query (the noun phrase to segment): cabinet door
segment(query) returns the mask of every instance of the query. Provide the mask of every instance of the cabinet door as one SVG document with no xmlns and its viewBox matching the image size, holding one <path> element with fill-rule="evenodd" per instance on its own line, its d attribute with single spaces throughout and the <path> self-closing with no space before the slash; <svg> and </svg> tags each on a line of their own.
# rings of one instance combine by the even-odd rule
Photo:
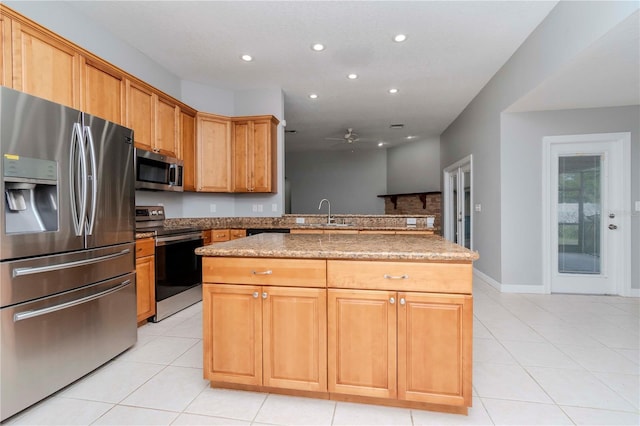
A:
<svg viewBox="0 0 640 426">
<path fill-rule="evenodd" d="M 79 71 L 80 55 L 74 48 L 42 30 L 25 23 L 13 19 L 12 24 L 12 42 L 13 88 L 58 103 L 75 108 L 79 108 Z"/>
<path fill-rule="evenodd" d="M 326 353 L 327 349 L 326 316 L 326 290 L 313 288 L 273 287 L 263 287 L 263 384 L 267 386 L 312 391 L 327 391 L 327 364 Z"/>
<path fill-rule="evenodd" d="M 253 138 L 252 131 L 252 123 L 249 121 L 234 121 L 232 127 L 233 161 L 233 192 L 253 192 L 251 178 L 251 161 L 252 151 L 251 147 Z"/>
<path fill-rule="evenodd" d="M 148 256 L 144 257 L 136 258 L 136 288 L 137 310 L 137 322 L 143 321 L 155 315 L 155 267 L 154 256 Z"/>
<path fill-rule="evenodd" d="M 398 398 L 412 401 L 461 406 L 471 406 L 472 326 L 472 297 L 467 295 L 432 295 L 421 293 L 399 293 L 398 320 Z"/>
<path fill-rule="evenodd" d="M 11 87 L 13 86 L 12 79 L 12 65 L 11 42 L 11 19 L 7 16 L 0 14 L 0 74 L 0 85 Z"/>
<path fill-rule="evenodd" d="M 196 185 L 198 191 L 209 192 L 229 192 L 231 188 L 231 127 L 229 119 L 217 116 L 213 116 L 208 114 L 197 114 L 197 168 Z"/>
<path fill-rule="evenodd" d="M 81 108 L 88 113 L 119 124 L 124 124 L 125 120 L 124 108 L 125 90 L 126 86 L 124 76 L 121 72 L 105 63 L 95 61 L 91 59 L 83 58 L 82 63 L 82 97 Z"/>
<path fill-rule="evenodd" d="M 152 91 L 143 85 L 135 81 L 127 79 L 126 84 L 126 96 L 127 100 L 126 115 L 126 126 L 134 130 L 134 143 L 136 147 L 151 151 L 153 148 L 152 144 L 154 136 L 154 101 Z"/>
<path fill-rule="evenodd" d="M 181 109 L 180 114 L 180 137 L 182 148 L 182 158 L 184 162 L 183 175 L 183 185 L 185 191 L 195 191 L 196 173 L 195 133 L 195 115 Z"/>
<path fill-rule="evenodd" d="M 275 161 L 276 156 L 275 143 L 277 137 L 276 133 L 277 125 L 273 124 L 271 120 L 256 120 L 253 124 L 253 138 L 250 167 L 251 169 L 251 184 L 252 192 L 275 192 L 275 178 Z"/>
<path fill-rule="evenodd" d="M 328 289 L 328 388 L 329 392 L 385 398 L 396 398 L 396 307 L 395 303 L 396 293 L 388 291 L 338 290 Z"/>
<path fill-rule="evenodd" d="M 208 380 L 251 385 L 262 385 L 262 314 L 260 293 L 262 289 L 258 286 L 210 284 L 203 284 L 203 305 L 204 323 L 203 330 L 204 352 L 204 378 Z"/>
<path fill-rule="evenodd" d="M 155 95 L 155 139 L 153 145 L 156 152 L 177 158 L 181 158 L 182 156 L 178 139 L 179 119 L 179 108 L 175 103 L 168 99 Z"/>
</svg>

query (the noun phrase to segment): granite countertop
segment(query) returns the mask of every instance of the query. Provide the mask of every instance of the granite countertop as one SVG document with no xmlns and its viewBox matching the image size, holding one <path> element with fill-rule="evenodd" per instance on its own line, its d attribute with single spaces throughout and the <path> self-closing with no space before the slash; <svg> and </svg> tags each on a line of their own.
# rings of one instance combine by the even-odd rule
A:
<svg viewBox="0 0 640 426">
<path fill-rule="evenodd" d="M 342 234 L 280 234 L 268 233 L 202 247 L 196 249 L 196 254 L 206 256 L 233 257 L 305 258 L 326 259 L 377 260 L 456 261 L 470 262 L 479 259 L 478 253 L 448 241 L 437 235 L 410 235 Z"/>
</svg>

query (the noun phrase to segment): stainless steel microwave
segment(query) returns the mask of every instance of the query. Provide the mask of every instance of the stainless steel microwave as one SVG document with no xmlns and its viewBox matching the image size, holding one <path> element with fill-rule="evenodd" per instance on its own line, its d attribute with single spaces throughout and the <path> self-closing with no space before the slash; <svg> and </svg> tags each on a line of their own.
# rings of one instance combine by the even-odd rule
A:
<svg viewBox="0 0 640 426">
<path fill-rule="evenodd" d="M 135 185 L 135 189 L 140 189 L 183 192 L 183 161 L 176 158 L 136 148 L 135 163 L 135 174 L 136 178 Z"/>
</svg>

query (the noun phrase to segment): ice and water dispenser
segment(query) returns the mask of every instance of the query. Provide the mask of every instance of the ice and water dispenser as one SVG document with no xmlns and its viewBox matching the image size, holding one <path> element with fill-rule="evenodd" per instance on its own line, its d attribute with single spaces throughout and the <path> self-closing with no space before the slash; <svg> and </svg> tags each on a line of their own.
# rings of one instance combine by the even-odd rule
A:
<svg viewBox="0 0 640 426">
<path fill-rule="evenodd" d="M 3 184 L 5 196 L 5 234 L 15 234 L 54 231 L 58 231 L 58 177 L 57 162 L 53 161 L 8 154 L 3 155 Z"/>
</svg>

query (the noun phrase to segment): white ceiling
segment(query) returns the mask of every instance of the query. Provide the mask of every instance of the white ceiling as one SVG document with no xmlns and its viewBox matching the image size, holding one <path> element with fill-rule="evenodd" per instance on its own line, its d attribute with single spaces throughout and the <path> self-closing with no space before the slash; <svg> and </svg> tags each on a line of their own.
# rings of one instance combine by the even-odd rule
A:
<svg viewBox="0 0 640 426">
<path fill-rule="evenodd" d="M 374 146 L 379 139 L 394 147 L 410 135 L 423 139 L 440 135 L 553 8 L 556 2 L 530 1 L 493 2 L 379 1 L 269 1 L 255 2 L 233 1 L 125 1 L 88 1 L 70 3 L 91 19 L 145 54 L 181 79 L 231 90 L 278 87 L 284 91 L 287 128 L 298 132 L 286 135 L 287 151 L 335 148 L 336 142 L 324 138 L 342 136 L 350 126 L 361 137 L 360 146 Z M 399 32 L 409 35 L 405 43 L 394 43 L 391 38 Z M 327 50 L 317 53 L 309 48 L 315 41 L 324 43 Z M 245 52 L 256 59 L 249 64 L 239 59 Z M 391 130 L 389 124 L 404 123 L 404 130 Z M 356 81 L 345 78 L 352 71 L 360 76 Z M 387 90 L 393 87 L 400 89 L 397 95 L 389 95 Z M 320 96 L 315 101 L 307 98 L 312 91 Z"/>
</svg>

